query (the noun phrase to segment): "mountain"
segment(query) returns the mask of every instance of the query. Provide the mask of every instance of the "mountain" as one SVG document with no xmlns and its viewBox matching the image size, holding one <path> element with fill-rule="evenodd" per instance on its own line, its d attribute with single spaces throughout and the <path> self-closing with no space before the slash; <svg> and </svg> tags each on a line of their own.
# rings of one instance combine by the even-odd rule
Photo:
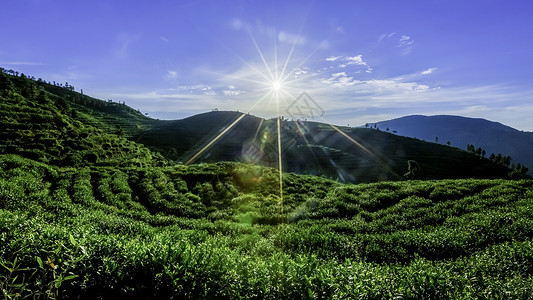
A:
<svg viewBox="0 0 533 300">
<path fill-rule="evenodd" d="M 322 123 L 267 120 L 236 112 L 212 112 L 174 121 L 156 121 L 121 103 L 97 100 L 62 86 L 0 72 L 0 289 L 6 299 L 44 298 L 63 299 L 281 299 L 321 298 L 334 299 L 384 298 L 433 299 L 498 298 L 529 299 L 533 293 L 533 229 L 532 214 L 533 180 L 473 179 L 389 181 L 354 185 L 319 177 L 285 172 L 281 178 L 277 169 L 261 165 L 277 165 L 278 130 L 280 133 L 284 169 L 302 173 L 320 172 L 354 180 L 402 179 L 408 159 L 416 159 L 421 168 L 415 178 L 480 177 L 507 177 L 510 169 L 467 151 L 365 128 L 340 128 Z M 217 162 L 222 159 L 250 162 Z"/>
<path fill-rule="evenodd" d="M 533 148 L 533 132 L 528 132 L 520 131 L 500 123 L 489 121 L 484 119 L 445 115 L 428 116 L 414 115 L 391 120 L 370 124 L 371 128 L 375 125 L 383 131 L 387 128 L 391 131 L 403 136 L 414 137 L 431 142 L 435 142 L 437 137 L 440 144 L 445 144 L 449 141 L 451 145 L 465 150 L 468 144 L 473 144 L 476 148 L 480 147 L 486 151 L 487 158 L 493 153 L 496 155 L 500 153 L 504 156 L 511 156 L 513 163 L 525 165 L 531 170 L 533 169 L 533 156 L 531 152 Z"/>
<path fill-rule="evenodd" d="M 471 153 L 452 147 L 404 137 L 381 131 L 363 128 L 336 127 L 328 124 L 313 122 L 291 121 L 281 119 L 280 124 L 283 170 L 303 174 L 320 175 L 346 182 L 369 182 L 383 180 L 402 180 L 404 175 L 408 170 L 408 160 L 415 160 L 420 166 L 420 170 L 415 177 L 421 179 L 461 178 L 495 178 L 507 176 L 508 169 Z M 157 122 L 135 139 L 166 157 L 183 163 L 194 162 L 215 162 L 225 160 L 259 164 L 274 167 L 278 164 L 277 119 L 266 120 L 237 112 L 209 112 L 181 120 Z M 221 135 L 227 129 L 226 133 Z"/>
<path fill-rule="evenodd" d="M 2 101 L 0 105 L 5 117 L 1 121 L 0 137 L 0 154 L 15 154 L 52 165 L 80 167 L 89 165 L 114 167 L 119 166 L 162 166 L 166 165 L 229 161 L 241 162 L 277 168 L 279 159 L 278 150 L 278 129 L 281 134 L 281 159 L 283 171 L 301 174 L 318 175 L 344 182 L 370 182 L 386 180 L 404 180 L 403 175 L 408 172 L 408 160 L 416 161 L 420 167 L 413 178 L 420 179 L 468 178 L 508 178 L 510 170 L 506 167 L 457 148 L 400 136 L 381 131 L 364 128 L 337 127 L 325 123 L 264 119 L 237 112 L 208 112 L 180 120 L 164 121 L 149 118 L 122 103 L 100 100 L 75 92 L 72 86 L 60 86 L 22 76 L 9 75 L 3 72 L 0 79 Z"/>
</svg>

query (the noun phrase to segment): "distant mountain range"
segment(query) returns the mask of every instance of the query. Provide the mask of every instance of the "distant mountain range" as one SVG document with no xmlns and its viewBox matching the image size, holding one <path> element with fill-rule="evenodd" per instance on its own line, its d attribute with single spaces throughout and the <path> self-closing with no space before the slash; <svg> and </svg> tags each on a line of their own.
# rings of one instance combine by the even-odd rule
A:
<svg viewBox="0 0 533 300">
<path fill-rule="evenodd" d="M 403 136 L 416 138 L 431 142 L 436 142 L 440 144 L 446 144 L 449 142 L 451 146 L 466 149 L 467 145 L 472 144 L 477 148 L 480 147 L 486 151 L 487 158 L 493 153 L 496 155 L 500 153 L 505 156 L 511 156 L 512 163 L 526 165 L 530 170 L 530 175 L 533 168 L 533 132 L 528 132 L 520 131 L 500 123 L 478 118 L 471 118 L 447 115 L 426 116 L 420 115 L 412 115 L 391 120 L 368 124 L 372 128 L 376 127 L 383 131 L 387 131 Z"/>
<path fill-rule="evenodd" d="M 407 125 L 379 123 L 374 126 L 382 129 L 339 127 L 323 123 L 259 118 L 251 115 L 228 111 L 214 111 L 179 120 L 165 121 L 152 119 L 122 103 L 99 100 L 74 91 L 74 87 L 21 76 L 0 70 L 0 107 L 4 116 L 0 120 L 0 154 L 14 154 L 44 163 L 66 167 L 101 166 L 109 167 L 124 166 L 166 166 L 206 162 L 235 161 L 278 168 L 281 157 L 282 171 L 321 176 L 353 183 L 403 179 L 408 170 L 409 161 L 416 161 L 419 168 L 415 173 L 414 179 L 477 178 L 520 178 L 523 174 L 476 154 L 446 145 L 449 139 L 450 144 L 464 149 L 468 143 L 485 148 L 487 152 L 493 151 L 512 156 L 518 162 L 522 157 L 504 149 L 493 149 L 473 138 L 455 139 L 466 132 L 486 132 L 486 136 L 498 134 L 500 143 L 514 149 L 514 139 L 507 139 L 521 133 L 506 127 L 502 129 L 490 122 L 470 127 L 450 119 L 441 122 L 424 135 L 409 133 Z M 411 127 L 428 129 L 431 127 L 414 122 Z M 416 136 L 420 139 L 400 136 L 400 134 Z M 277 149 L 281 143 L 281 155 Z M 436 144 L 435 137 L 440 137 Z"/>
<path fill-rule="evenodd" d="M 281 137 L 283 170 L 291 172 L 325 176 L 347 182 L 367 182 L 383 180 L 401 180 L 408 169 L 408 160 L 414 160 L 422 167 L 416 178 L 422 179 L 459 178 L 495 178 L 507 175 L 509 169 L 468 152 L 444 145 L 422 141 L 368 128 L 337 127 L 322 123 L 281 120 Z M 180 120 L 158 122 L 138 136 L 136 141 L 160 153 L 164 156 L 180 162 L 213 162 L 225 160 L 246 162 L 276 167 L 278 163 L 277 138 L 277 119 L 267 120 L 236 112 L 221 111 L 201 114 Z"/>
</svg>

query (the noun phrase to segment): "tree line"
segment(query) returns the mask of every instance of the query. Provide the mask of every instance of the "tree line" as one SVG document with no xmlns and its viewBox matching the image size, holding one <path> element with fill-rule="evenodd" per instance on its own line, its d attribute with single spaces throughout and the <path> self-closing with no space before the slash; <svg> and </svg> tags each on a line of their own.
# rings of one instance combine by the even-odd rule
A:
<svg viewBox="0 0 533 300">
<path fill-rule="evenodd" d="M 500 153 L 497 154 L 491 153 L 488 159 L 493 162 L 507 167 L 513 170 L 513 172 L 517 172 L 524 175 L 528 172 L 528 168 L 518 163 L 517 164 L 511 163 L 513 157 L 509 156 L 505 156 Z M 472 144 L 467 144 L 467 151 L 471 153 L 475 154 L 481 157 L 481 158 L 485 158 L 486 154 L 486 151 L 480 147 L 476 147 Z"/>
</svg>

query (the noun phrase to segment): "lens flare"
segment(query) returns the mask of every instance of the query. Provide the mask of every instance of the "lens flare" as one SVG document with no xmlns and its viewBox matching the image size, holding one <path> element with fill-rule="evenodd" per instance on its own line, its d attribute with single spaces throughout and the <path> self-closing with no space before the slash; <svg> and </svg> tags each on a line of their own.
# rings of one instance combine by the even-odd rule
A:
<svg viewBox="0 0 533 300">
<path fill-rule="evenodd" d="M 273 91 L 277 92 L 281 91 L 281 90 L 283 87 L 282 83 L 278 80 L 274 80 L 272 83 L 272 87 Z"/>
</svg>

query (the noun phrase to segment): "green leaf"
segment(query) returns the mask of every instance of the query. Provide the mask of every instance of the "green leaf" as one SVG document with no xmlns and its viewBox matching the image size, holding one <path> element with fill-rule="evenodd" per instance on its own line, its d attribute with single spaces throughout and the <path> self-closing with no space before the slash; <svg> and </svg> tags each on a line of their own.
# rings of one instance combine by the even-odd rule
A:
<svg viewBox="0 0 533 300">
<path fill-rule="evenodd" d="M 42 259 L 40 257 L 36 257 L 36 259 L 38 263 L 40 268 L 44 268 L 43 265 Z"/>
<path fill-rule="evenodd" d="M 63 279 L 64 281 L 69 280 L 71 280 L 75 278 L 79 277 L 79 275 L 70 275 L 68 276 L 67 276 Z"/>
<path fill-rule="evenodd" d="M 11 273 L 13 272 L 13 269 L 10 268 L 5 265 L 6 264 L 0 263 L 0 265 L 1 265 L 5 268 Z"/>
<path fill-rule="evenodd" d="M 70 242 L 75 246 L 77 245 L 76 241 L 72 235 L 71 233 L 69 236 L 69 238 Z"/>
</svg>

